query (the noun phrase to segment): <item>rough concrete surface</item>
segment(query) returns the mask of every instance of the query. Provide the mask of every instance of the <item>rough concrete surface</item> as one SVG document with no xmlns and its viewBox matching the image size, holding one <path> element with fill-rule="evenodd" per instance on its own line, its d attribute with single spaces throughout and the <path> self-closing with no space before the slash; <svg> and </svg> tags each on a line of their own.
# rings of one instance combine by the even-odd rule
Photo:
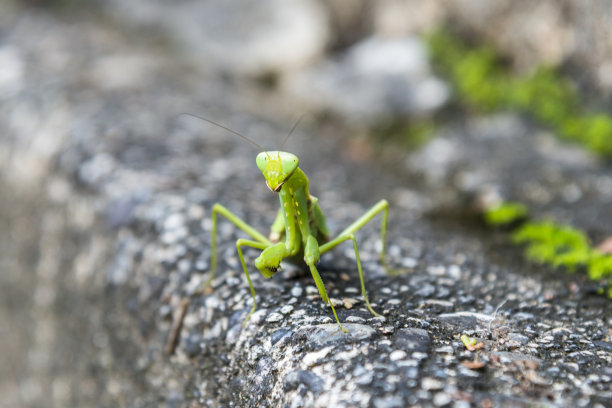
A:
<svg viewBox="0 0 612 408">
<path fill-rule="evenodd" d="M 184 302 L 209 275 L 211 206 L 219 201 L 265 234 L 278 208 L 277 197 L 269 191 L 253 160 L 258 149 L 227 132 L 181 113 L 200 113 L 251 137 L 265 147 L 278 145 L 299 114 L 300 101 L 287 98 L 267 80 L 224 73 L 201 56 L 194 60 L 173 41 L 172 26 L 156 27 L 149 18 L 139 25 L 116 16 L 123 8 L 111 4 L 106 9 L 59 13 L 10 3 L 2 9 L 0 60 L 0 212 L 1 322 L 0 407 L 218 407 L 389 407 L 609 406 L 612 402 L 611 303 L 580 275 L 570 275 L 528 263 L 502 232 L 486 229 L 473 210 L 473 204 L 494 197 L 526 201 L 536 214 L 566 220 L 602 239 L 611 229 L 612 174 L 610 165 L 572 146 L 563 145 L 530 121 L 510 113 L 448 120 L 423 148 L 409 153 L 389 144 L 377 148 L 375 133 L 366 140 L 349 136 L 341 120 L 314 115 L 305 119 L 285 147 L 298 156 L 334 232 L 342 229 L 382 197 L 390 200 L 387 271 L 378 263 L 379 221 L 370 223 L 357 235 L 370 301 L 381 317 L 372 317 L 361 296 L 352 245 L 346 244 L 322 256 L 320 271 L 348 335 L 341 332 L 307 272 L 286 264 L 286 270 L 266 280 L 252 267 L 257 250 L 246 254 L 259 307 L 245 326 L 241 325 L 253 302 L 236 253 L 235 240 L 243 235 L 227 222 L 219 222 L 219 271 L 209 290 Z M 174 323 L 183 308 L 185 314 L 174 353 L 165 351 Z M 463 333 L 478 340 L 477 350 L 468 351 L 459 338 Z"/>
</svg>

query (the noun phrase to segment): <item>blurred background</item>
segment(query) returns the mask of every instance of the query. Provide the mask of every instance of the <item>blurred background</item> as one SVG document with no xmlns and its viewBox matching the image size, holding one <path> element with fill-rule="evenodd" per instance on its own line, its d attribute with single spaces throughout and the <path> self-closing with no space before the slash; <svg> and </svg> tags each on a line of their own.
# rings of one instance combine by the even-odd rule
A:
<svg viewBox="0 0 612 408">
<path fill-rule="evenodd" d="M 370 166 L 383 169 L 397 178 L 354 181 L 352 198 L 363 202 L 385 190 L 400 209 L 413 210 L 427 195 L 444 208 L 466 200 L 486 207 L 510 200 L 525 202 L 537 214 L 551 214 L 588 232 L 596 245 L 610 235 L 612 220 L 609 205 L 612 189 L 609 160 L 612 155 L 612 5 L 611 1 L 531 0 L 349 0 L 127 0 L 3 0 L 0 4 L 0 226 L 1 325 L 0 406 L 75 406 L 73 376 L 83 374 L 81 407 L 92 404 L 93 396 L 119 392 L 120 385 L 111 382 L 111 390 L 96 389 L 94 368 L 70 354 L 55 355 L 61 330 L 80 331 L 62 320 L 74 307 L 68 292 L 54 289 L 64 269 L 72 269 L 81 288 L 91 282 L 78 273 L 101 259 L 104 251 L 93 245 L 85 258 L 75 258 L 101 210 L 93 200 L 65 206 L 72 193 L 111 196 L 114 207 L 106 226 L 121 225 L 125 208 L 150 195 L 151 187 L 180 189 L 201 182 L 186 169 L 165 167 L 164 160 L 178 161 L 190 152 L 179 141 L 186 137 L 201 148 L 205 158 L 218 157 L 215 170 L 231 172 L 222 158 L 230 151 L 244 158 L 253 156 L 252 147 L 217 128 L 180 114 L 191 112 L 222 123 L 274 150 L 299 116 L 305 114 L 301 133 L 288 142 L 323 180 L 329 164 L 314 164 L 319 157 L 340 157 L 367 170 Z M 230 175 L 245 178 L 245 190 L 263 185 L 250 161 Z M 111 175 L 119 162 L 131 168 L 125 184 L 113 183 Z M 406 179 L 422 184 L 419 194 L 396 181 Z M 80 233 L 64 232 L 63 217 L 67 216 Z M 93 339 L 102 349 L 108 340 L 102 335 Z M 144 170 L 156 165 L 161 169 L 151 176 Z"/>
</svg>

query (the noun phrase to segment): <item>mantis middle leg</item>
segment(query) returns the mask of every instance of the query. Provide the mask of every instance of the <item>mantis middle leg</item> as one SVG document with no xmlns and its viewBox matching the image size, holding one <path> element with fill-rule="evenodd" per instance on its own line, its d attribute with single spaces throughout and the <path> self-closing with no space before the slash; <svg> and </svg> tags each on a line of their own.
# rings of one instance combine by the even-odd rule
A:
<svg viewBox="0 0 612 408">
<path fill-rule="evenodd" d="M 253 300 L 253 305 L 250 311 L 246 317 L 243 321 L 242 325 L 244 326 L 250 318 L 256 309 L 256 293 L 250 277 L 246 263 L 243 256 L 242 247 L 246 246 L 262 250 L 269 247 L 267 244 L 255 241 L 243 239 L 239 239 L 236 241 L 236 245 L 242 267 L 249 285 L 250 290 Z"/>
<path fill-rule="evenodd" d="M 217 267 L 217 252 L 216 248 L 217 226 L 218 221 L 217 218 L 217 214 L 221 214 L 229 221 L 237 227 L 255 239 L 256 243 L 265 245 L 264 248 L 273 245 L 271 241 L 225 207 L 220 204 L 215 204 L 212 209 L 211 253 L 210 276 L 204 286 L 206 288 L 214 278 Z"/>
<path fill-rule="evenodd" d="M 247 245 L 259 249 L 264 249 L 274 244 L 240 218 L 225 207 L 219 204 L 215 204 L 212 209 L 211 253 L 210 274 L 209 278 L 191 295 L 191 297 L 202 294 L 214 279 L 217 267 L 217 253 L 216 246 L 218 214 L 222 215 L 228 220 L 240 229 L 255 239 L 255 241 L 240 239 L 236 242 L 240 258 L 253 298 L 253 307 L 244 322 L 246 322 L 256 308 L 255 297 L 255 291 L 253 286 L 242 254 L 241 247 Z M 166 346 L 167 354 L 172 355 L 177 344 L 181 326 L 185 311 L 189 303 L 189 298 L 183 300 L 181 309 L 183 311 L 175 321 Z"/>
<path fill-rule="evenodd" d="M 284 248 L 284 244 L 274 244 L 268 239 L 229 210 L 225 207 L 219 204 L 215 204 L 212 209 L 211 256 L 211 273 L 209 277 L 198 292 L 200 292 L 208 286 L 214 278 L 217 266 L 216 236 L 218 219 L 216 214 L 221 214 L 240 229 L 256 240 L 238 239 L 236 242 L 237 252 L 246 277 L 253 300 L 253 306 L 243 322 L 243 327 L 256 309 L 256 293 L 249 274 L 242 250 L 243 246 L 251 247 L 257 249 L 264 250 L 273 247 Z M 272 276 L 261 271 L 267 277 Z"/>
</svg>

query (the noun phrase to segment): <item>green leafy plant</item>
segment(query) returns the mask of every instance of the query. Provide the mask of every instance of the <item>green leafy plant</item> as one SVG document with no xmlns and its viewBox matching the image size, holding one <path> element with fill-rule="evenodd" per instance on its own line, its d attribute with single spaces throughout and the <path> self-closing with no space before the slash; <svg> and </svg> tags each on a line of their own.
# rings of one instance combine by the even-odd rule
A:
<svg viewBox="0 0 612 408">
<path fill-rule="evenodd" d="M 607 296 L 612 299 L 612 254 L 605 254 L 593 248 L 586 234 L 575 228 L 550 221 L 526 221 L 511 232 L 511 240 L 516 244 L 525 246 L 525 256 L 531 261 L 556 268 L 562 268 L 570 272 L 585 270 L 590 280 L 607 282 Z M 487 223 L 494 226 L 507 226 L 526 219 L 528 215 L 528 209 L 522 203 L 506 202 L 485 210 L 483 215 Z"/>
<path fill-rule="evenodd" d="M 544 124 L 552 128 L 561 139 L 581 144 L 590 150 L 607 157 L 612 157 L 612 118 L 606 114 L 587 112 L 582 109 L 579 96 L 570 80 L 564 77 L 553 67 L 538 67 L 529 74 L 524 76 L 514 75 L 492 48 L 487 46 L 471 47 L 446 32 L 439 31 L 428 36 L 429 49 L 432 59 L 436 65 L 450 80 L 457 92 L 459 99 L 471 107 L 485 111 L 490 111 L 502 108 L 516 109 L 531 115 Z"/>
<path fill-rule="evenodd" d="M 585 269 L 590 279 L 597 281 L 607 280 L 608 288 L 608 297 L 612 298 L 612 255 L 602 253 L 592 248 L 587 237 L 583 232 L 569 226 L 557 224 L 548 220 L 541 222 L 527 222 L 512 233 L 512 238 L 515 243 L 526 245 L 525 253 L 528 259 L 542 264 L 546 264 L 555 267 L 562 267 L 571 272 L 581 269 Z"/>
<path fill-rule="evenodd" d="M 587 264 L 591 256 L 591 249 L 587 238 L 582 232 L 567 226 L 558 225 L 550 221 L 544 221 L 542 222 L 529 222 L 520 227 L 512 234 L 512 238 L 515 243 L 525 244 L 527 257 L 532 260 L 541 263 L 549 264 L 555 267 L 564 267 L 573 272 L 579 267 Z"/>
</svg>

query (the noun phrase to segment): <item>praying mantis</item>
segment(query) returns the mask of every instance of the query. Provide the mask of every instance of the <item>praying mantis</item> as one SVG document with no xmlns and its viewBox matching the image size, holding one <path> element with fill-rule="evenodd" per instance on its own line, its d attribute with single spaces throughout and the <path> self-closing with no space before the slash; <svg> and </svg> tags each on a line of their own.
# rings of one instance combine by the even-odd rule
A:
<svg viewBox="0 0 612 408">
<path fill-rule="evenodd" d="M 305 264 L 310 270 L 322 300 L 330 306 L 336 321 L 342 331 L 347 332 L 340 322 L 333 304 L 328 296 L 325 286 L 316 266 L 322 254 L 326 253 L 345 241 L 352 241 L 361 287 L 361 291 L 368 309 L 374 316 L 380 316 L 371 306 L 367 296 L 362 268 L 355 233 L 382 212 L 381 236 L 382 246 L 380 254 L 380 261 L 385 265 L 386 232 L 388 219 L 389 205 L 385 199 L 381 200 L 335 237 L 330 238 L 330 232 L 326 224 L 326 219 L 318 203 L 318 199 L 309 193 L 309 179 L 299 167 L 299 158 L 294 154 L 279 150 L 269 151 L 245 136 L 211 120 L 191 115 L 220 127 L 246 140 L 262 150 L 256 157 L 256 165 L 262 173 L 269 189 L 278 195 L 280 200 L 280 208 L 270 229 L 270 233 L 267 237 L 248 224 L 224 206 L 218 203 L 212 207 L 211 251 L 210 274 L 202 288 L 208 287 L 215 276 L 217 268 L 217 238 L 218 216 L 222 216 L 248 235 L 250 239 L 239 238 L 236 242 L 237 251 L 253 300 L 253 306 L 243 322 L 244 327 L 256 309 L 256 294 L 243 253 L 243 248 L 254 248 L 262 251 L 255 261 L 255 265 L 265 278 L 270 278 L 280 270 L 281 260 Z M 300 121 L 297 121 L 281 145 L 280 150 Z"/>
</svg>

